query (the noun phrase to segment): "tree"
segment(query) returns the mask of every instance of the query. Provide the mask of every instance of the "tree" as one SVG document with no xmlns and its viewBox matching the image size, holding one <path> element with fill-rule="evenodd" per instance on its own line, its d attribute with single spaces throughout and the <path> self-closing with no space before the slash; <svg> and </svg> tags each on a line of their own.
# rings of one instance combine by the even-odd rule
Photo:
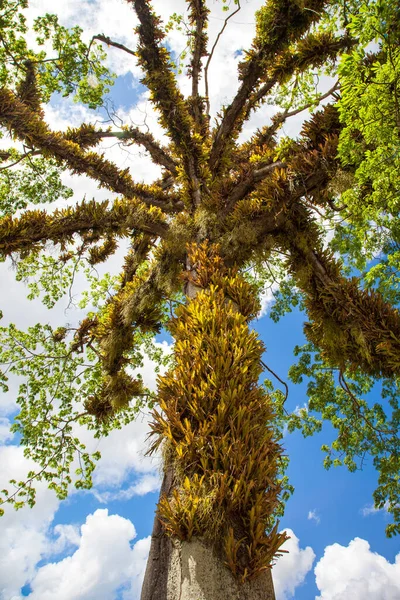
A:
<svg viewBox="0 0 400 600">
<path fill-rule="evenodd" d="M 168 27 L 185 25 L 188 35 L 187 55 L 191 92 L 186 98 L 178 87 L 176 69 L 165 43 L 165 28 L 147 0 L 126 0 L 139 18 L 134 51 L 101 33 L 85 45 L 78 27 L 68 32 L 51 14 L 35 20 L 38 49 L 32 50 L 26 42 L 27 27 L 20 9 L 27 3 L 8 1 L 2 14 L 0 122 L 14 143 L 3 152 L 0 254 L 17 262 L 20 276 L 42 269 L 34 294 L 44 289 L 46 303 L 51 306 L 69 286 L 78 267 L 107 261 L 123 238 L 130 242 L 122 273 L 97 285 L 92 281 L 94 310 L 76 327 L 37 326 L 24 333 L 12 326 L 2 329 L 2 363 L 26 378 L 18 398 L 21 409 L 13 427 L 40 468 L 18 484 L 15 492 L 3 491 L 3 504 L 35 503 L 34 481 L 43 477 L 62 499 L 71 484 L 89 488 L 97 454 L 89 456 L 76 434 L 76 424 L 90 428 L 98 437 L 130 421 L 144 401 L 154 405 L 152 451 L 162 447 L 165 470 L 142 599 L 181 598 L 274 598 L 269 566 L 285 540 L 277 521 L 289 492 L 280 442 L 282 424 L 301 428 L 306 436 L 320 428 L 321 418 L 331 420 L 339 435 L 327 452 L 326 466 L 342 461 L 353 471 L 359 458 L 370 452 L 381 475 L 374 499 L 378 508 L 387 503 L 395 521 L 387 528 L 390 535 L 399 531 L 398 379 L 400 364 L 400 317 L 397 309 L 398 213 L 398 5 L 394 2 L 342 2 L 268 0 L 256 14 L 256 36 L 240 62 L 237 94 L 212 124 L 207 72 L 215 47 L 207 39 L 208 5 L 202 0 L 188 0 L 186 17 L 175 15 Z M 64 133 L 49 130 L 42 108 L 54 92 L 69 95 L 95 109 L 114 79 L 103 65 L 103 44 L 136 56 L 161 125 L 171 142 L 163 147 L 152 134 L 133 126 L 104 129 L 85 123 Z M 259 291 L 277 278 L 281 286 L 274 314 L 276 318 L 301 301 L 309 316 L 304 328 L 308 341 L 290 375 L 296 380 L 309 375 L 309 410 L 286 416 L 283 394 L 260 387 L 263 345 L 249 325 L 259 312 Z M 133 176 L 94 150 L 104 137 L 142 146 L 162 169 L 162 177 L 150 185 L 135 182 Z M 131 369 L 140 364 L 143 344 L 152 352 L 151 339 L 164 325 L 175 339 L 173 363 L 159 380 L 156 398 L 151 397 Z M 120 198 L 108 202 L 84 201 L 73 207 L 35 210 L 30 205 L 70 196 L 59 176 L 64 168 L 90 177 Z M 281 107 L 272 120 L 243 143 L 239 137 L 245 123 L 266 101 Z M 295 140 L 278 135 L 285 121 L 306 109 L 314 111 Z M 380 377 L 390 408 L 360 399 Z M 327 92 L 314 88 L 314 73 L 339 77 Z M 194 579 L 184 577 L 192 556 L 200 566 Z M 45 252 L 50 243 L 59 250 L 58 260 Z M 371 114 L 372 102 L 379 97 L 380 115 Z M 59 265 L 66 265 L 60 281 L 54 279 Z M 364 236 L 372 225 L 373 234 L 364 245 Z M 332 241 L 325 239 L 329 227 L 335 232 Z M 81 465 L 70 473 L 76 455 Z M 6 371 L 0 383 L 7 388 Z"/>
</svg>

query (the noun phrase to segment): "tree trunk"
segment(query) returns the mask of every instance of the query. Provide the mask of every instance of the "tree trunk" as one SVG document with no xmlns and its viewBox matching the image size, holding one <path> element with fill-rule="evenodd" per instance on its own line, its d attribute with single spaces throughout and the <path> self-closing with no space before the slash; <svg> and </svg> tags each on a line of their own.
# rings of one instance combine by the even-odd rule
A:
<svg viewBox="0 0 400 600">
<path fill-rule="evenodd" d="M 205 243 L 192 249 L 188 264 L 189 277 L 185 289 L 188 303 L 177 310 L 176 317 L 170 324 L 170 330 L 175 339 L 175 366 L 158 380 L 159 409 L 153 411 L 152 433 L 157 436 L 150 453 L 164 443 L 165 473 L 152 535 L 151 546 L 140 600 L 275 600 L 270 565 L 286 538 L 272 524 L 272 514 L 279 504 L 280 487 L 278 461 L 282 450 L 275 438 L 272 422 L 275 417 L 270 399 L 258 383 L 263 347 L 247 323 L 259 310 L 256 291 L 234 271 L 228 271 L 216 251 Z"/>
<path fill-rule="evenodd" d="M 275 594 L 270 570 L 263 572 L 259 577 L 243 584 L 238 583 L 230 571 L 223 564 L 220 558 L 215 555 L 211 549 L 195 538 L 190 542 L 182 542 L 165 534 L 162 526 L 156 515 L 154 525 L 149 556 L 140 600 L 275 600 Z M 171 473 L 166 472 L 161 490 L 161 494 L 165 493 L 171 484 Z"/>
</svg>

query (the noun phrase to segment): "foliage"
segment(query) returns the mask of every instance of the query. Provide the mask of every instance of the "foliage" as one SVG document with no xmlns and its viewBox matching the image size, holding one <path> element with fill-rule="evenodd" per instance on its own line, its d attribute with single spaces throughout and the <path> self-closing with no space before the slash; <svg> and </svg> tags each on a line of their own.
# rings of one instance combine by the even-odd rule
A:
<svg viewBox="0 0 400 600">
<path fill-rule="evenodd" d="M 1 6 L 0 80 L 2 85 L 22 85 L 30 66 L 34 65 L 37 70 L 37 83 L 42 101 L 47 102 L 55 91 L 65 96 L 73 94 L 75 100 L 94 108 L 102 104 L 103 97 L 113 83 L 114 78 L 104 65 L 105 53 L 101 46 L 95 42 L 88 45 L 82 41 L 82 29 L 78 27 L 69 30 L 60 25 L 56 16 L 47 14 L 34 20 L 31 32 L 35 35 L 36 49 L 28 46 L 27 39 L 29 32 L 26 18 L 23 9 L 28 7 L 28 0 L 7 0 Z"/>
<path fill-rule="evenodd" d="M 0 172 L 0 216 L 10 215 L 19 210 L 26 208 L 28 204 L 34 204 L 51 203 L 58 199 L 69 199 L 73 194 L 72 190 L 63 184 L 59 167 L 54 160 L 26 156 L 26 154 L 11 150 L 7 155 L 7 161 L 16 162 L 21 161 L 21 168 L 13 169 L 4 166 Z"/>
<path fill-rule="evenodd" d="M 326 455 L 323 465 L 328 469 L 333 466 L 345 465 L 351 472 L 362 467 L 364 462 L 370 457 L 379 473 L 379 485 L 374 493 L 375 507 L 380 508 L 387 507 L 388 512 L 393 514 L 394 522 L 388 525 L 386 531 L 389 537 L 399 532 L 398 510 L 400 459 L 398 439 L 400 422 L 399 391 L 399 378 L 384 379 L 379 389 L 374 379 L 361 372 L 344 373 L 331 368 L 322 360 L 310 343 L 302 348 L 296 347 L 295 354 L 300 357 L 297 363 L 291 367 L 289 377 L 295 383 L 300 383 L 305 377 L 307 381 L 308 404 L 296 413 L 288 415 L 281 413 L 282 421 L 287 425 L 290 432 L 300 428 L 305 437 L 321 431 L 323 422 L 330 422 L 336 432 L 336 437 L 330 445 L 324 444 L 321 449 Z M 388 403 L 388 407 L 376 402 L 372 404 L 367 395 L 373 390 L 375 396 L 379 394 Z"/>
<path fill-rule="evenodd" d="M 0 505 L 8 503 L 19 509 L 26 503 L 30 506 L 34 506 L 36 491 L 35 484 L 44 479 L 60 499 L 65 499 L 73 484 L 77 489 L 88 489 L 92 487 L 92 473 L 100 456 L 100 452 L 87 450 L 82 438 L 82 428 L 91 430 L 95 438 L 106 436 L 112 429 L 119 429 L 131 421 L 143 405 L 143 399 L 116 413 L 107 421 L 96 419 L 90 411 L 90 404 L 102 385 L 101 366 L 93 347 L 82 348 L 77 343 L 75 326 L 53 328 L 49 325 L 37 324 L 24 332 L 11 325 L 0 328 L 1 351 L 0 356 L 0 385 L 4 393 L 13 389 L 18 378 L 22 379 L 16 399 L 19 411 L 15 416 L 11 431 L 19 436 L 20 444 L 24 446 L 24 455 L 39 466 L 29 472 L 25 481 L 10 480 L 10 490 L 1 490 Z M 128 356 L 131 370 L 142 367 L 144 354 L 161 364 L 168 364 L 150 337 L 137 334 L 137 349 Z M 108 279 L 95 285 L 92 277 L 94 303 L 98 302 L 98 291 L 108 285 Z M 152 394 L 143 388 L 143 397 L 151 404 Z M 44 301 L 48 301 L 50 290 L 46 290 Z M 5 511 L 0 507 L 0 515 Z M 53 279 L 49 276 L 47 283 Z"/>
</svg>

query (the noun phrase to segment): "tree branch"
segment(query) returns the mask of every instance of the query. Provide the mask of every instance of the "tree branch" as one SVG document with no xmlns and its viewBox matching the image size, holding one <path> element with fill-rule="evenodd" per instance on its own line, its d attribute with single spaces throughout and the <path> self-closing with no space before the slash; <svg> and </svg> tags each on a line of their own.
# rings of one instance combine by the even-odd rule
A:
<svg viewBox="0 0 400 600">
<path fill-rule="evenodd" d="M 189 8 L 190 6 L 189 19 L 191 24 L 195 25 L 194 34 L 194 45 L 190 67 L 190 74 L 192 78 L 192 98 L 194 99 L 199 96 L 199 89 L 198 91 L 201 68 L 201 61 L 202 57 L 207 55 L 207 38 L 205 31 L 207 24 L 207 18 L 209 11 L 204 0 L 188 0 Z M 199 123 L 200 115 L 196 115 L 195 122 Z"/>
<path fill-rule="evenodd" d="M 313 107 L 320 104 L 321 101 L 334 94 L 339 88 L 339 83 L 338 81 L 325 93 L 320 95 L 317 99 L 291 111 L 288 109 L 277 114 L 272 119 L 272 124 L 257 132 L 253 137 L 249 144 L 249 147 L 253 146 L 255 147 L 269 144 L 280 127 L 287 119 Z"/>
<path fill-rule="evenodd" d="M 261 360 L 260 361 L 261 365 L 267 370 L 284 386 L 285 390 L 285 397 L 283 403 L 285 403 L 288 397 L 289 393 L 289 389 L 287 383 L 278 376 L 268 365 Z"/>
<path fill-rule="evenodd" d="M 293 3 L 274 3 L 272 7 L 265 7 L 266 14 L 260 9 L 258 32 L 253 42 L 253 48 L 248 54 L 248 59 L 239 65 L 241 84 L 238 91 L 232 102 L 225 111 L 224 116 L 216 132 L 213 146 L 211 151 L 209 163 L 214 174 L 218 174 L 221 170 L 224 159 L 230 147 L 234 143 L 241 128 L 245 117 L 245 105 L 266 69 L 269 60 L 287 48 L 301 37 L 314 22 L 318 21 L 321 16 L 326 0 L 309 0 L 306 6 Z"/>
<path fill-rule="evenodd" d="M 194 140 L 192 134 L 193 122 L 186 103 L 178 87 L 175 76 L 172 71 L 167 50 L 160 45 L 160 41 L 166 36 L 159 26 L 159 19 L 151 11 L 148 0 L 126 0 L 133 5 L 140 22 L 138 30 L 140 42 L 137 51 L 139 62 L 145 72 L 145 76 L 142 81 L 152 93 L 154 105 L 158 108 L 161 114 L 160 123 L 168 132 L 182 158 L 189 188 L 190 202 L 197 206 L 200 201 L 200 186 L 198 176 L 198 163 L 203 154 L 200 144 Z"/>
<path fill-rule="evenodd" d="M 88 202 L 82 202 L 74 207 L 58 210 L 51 214 L 44 211 L 26 211 L 18 218 L 7 216 L 0 219 L 0 255 L 7 256 L 15 252 L 25 252 L 44 245 L 48 241 L 63 244 L 72 240 L 74 233 L 84 237 L 90 233 L 95 234 L 96 240 L 103 236 L 112 235 L 118 237 L 127 237 L 135 230 L 146 232 L 158 236 L 165 236 L 168 230 L 168 226 L 160 209 L 153 208 L 149 210 L 144 204 L 138 201 L 116 200 L 109 209 L 109 201 L 99 202 L 94 201 Z"/>
<path fill-rule="evenodd" d="M 96 40 L 100 41 L 110 46 L 120 49 L 129 54 L 135 57 L 136 57 L 136 52 L 128 48 L 124 45 L 114 41 L 109 38 L 109 37 L 102 34 L 98 34 L 98 35 L 93 36 L 91 42 L 95 41 Z"/>
<path fill-rule="evenodd" d="M 311 322 L 305 325 L 305 332 L 308 339 L 321 350 L 321 355 L 329 365 L 338 367 L 343 370 L 349 367 L 360 370 L 374 377 L 389 377 L 400 374 L 400 316 L 398 310 L 384 300 L 380 294 L 373 290 L 360 290 L 357 278 L 347 279 L 341 273 L 340 264 L 335 260 L 330 252 L 323 250 L 318 227 L 311 217 L 309 212 L 299 203 L 288 217 L 284 232 L 280 238 L 281 246 L 290 251 L 289 265 L 297 286 L 305 293 L 305 305 Z"/>
<path fill-rule="evenodd" d="M 282 161 L 277 161 L 250 172 L 245 179 L 240 182 L 233 185 L 233 190 L 225 201 L 225 210 L 227 214 L 229 212 L 234 208 L 235 204 L 255 189 L 256 184 L 260 182 L 270 175 L 275 169 L 286 169 L 287 167 L 286 163 Z"/>
<path fill-rule="evenodd" d="M 6 170 L 18 164 L 26 158 L 40 154 L 39 153 L 32 150 L 30 150 L 20 155 L 20 157 L 14 161 L 15 162 L 0 167 L 0 171 Z"/>
<path fill-rule="evenodd" d="M 225 19 L 222 27 L 218 34 L 216 39 L 208 56 L 207 62 L 205 66 L 204 75 L 205 85 L 206 107 L 208 120 L 210 120 L 210 106 L 209 93 L 208 74 L 208 70 L 214 54 L 216 48 L 220 39 L 224 32 L 229 20 L 241 10 L 240 0 L 238 0 L 238 8 L 229 15 Z"/>
<path fill-rule="evenodd" d="M 151 156 L 154 162 L 164 167 L 175 176 L 178 174 L 176 168 L 177 164 L 166 149 L 159 145 L 150 132 L 143 132 L 137 127 L 122 127 L 121 131 L 101 130 L 97 130 L 93 125 L 83 123 L 79 128 L 70 128 L 65 132 L 64 136 L 67 140 L 71 141 L 80 146 L 80 148 L 85 150 L 98 144 L 101 139 L 108 138 L 114 138 L 126 142 L 130 141 L 144 146 Z"/>
<path fill-rule="evenodd" d="M 162 207 L 166 211 L 178 210 L 173 203 L 176 198 L 166 196 L 165 192 L 158 188 L 134 183 L 127 170 L 120 170 L 116 165 L 93 152 L 85 152 L 75 143 L 68 141 L 62 133 L 50 131 L 42 118 L 23 103 L 9 90 L 3 87 L 0 91 L 0 123 L 9 128 L 12 133 L 31 147 L 38 148 L 44 156 L 48 155 L 63 163 L 76 174 L 84 174 L 98 181 L 105 187 L 128 198 L 139 197 L 145 204 Z"/>
<path fill-rule="evenodd" d="M 382 434 L 396 435 L 396 431 L 388 429 L 383 429 L 375 427 L 371 421 L 367 418 L 362 410 L 362 407 L 359 401 L 351 390 L 345 378 L 344 374 L 341 369 L 339 372 L 339 382 L 340 386 L 343 390 L 348 396 L 351 400 L 357 414 L 359 418 L 365 421 L 368 427 L 369 427 L 378 434 L 381 442 L 383 442 Z"/>
<path fill-rule="evenodd" d="M 149 153 L 154 163 L 161 165 L 169 171 L 175 178 L 177 175 L 177 163 L 170 155 L 167 150 L 158 144 L 151 133 L 147 132 L 142 132 L 139 128 L 131 126 L 119 132 L 106 131 L 104 132 L 97 132 L 98 138 L 115 138 L 122 141 L 127 142 L 131 141 L 143 146 Z"/>
<path fill-rule="evenodd" d="M 246 105 L 246 118 L 249 117 L 251 110 L 255 110 L 259 102 L 263 100 L 276 84 L 283 84 L 290 80 L 294 73 L 299 72 L 303 72 L 307 69 L 320 67 L 328 61 L 334 61 L 341 52 L 347 50 L 355 45 L 356 41 L 347 36 L 336 37 L 329 32 L 322 32 L 318 34 L 312 33 L 297 42 L 296 51 L 285 51 L 278 55 L 269 67 L 265 77 L 265 81 L 258 90 L 251 95 Z"/>
</svg>

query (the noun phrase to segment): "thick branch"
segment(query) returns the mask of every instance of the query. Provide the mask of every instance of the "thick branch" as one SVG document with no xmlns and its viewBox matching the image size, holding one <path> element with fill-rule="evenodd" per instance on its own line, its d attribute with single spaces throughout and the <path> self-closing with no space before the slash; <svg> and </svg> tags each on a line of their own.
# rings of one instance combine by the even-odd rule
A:
<svg viewBox="0 0 400 600">
<path fill-rule="evenodd" d="M 195 26 L 194 33 L 194 44 L 192 56 L 190 64 L 190 74 L 192 78 L 192 97 L 194 98 L 198 96 L 198 90 L 201 68 L 201 58 L 207 55 L 207 37 L 205 33 L 207 25 L 207 17 L 209 10 L 207 9 L 205 0 L 188 0 L 189 8 L 190 6 L 189 17 L 190 23 Z"/>
<path fill-rule="evenodd" d="M 0 255 L 6 256 L 16 252 L 21 252 L 25 253 L 44 245 L 47 241 L 64 244 L 72 239 L 75 233 L 85 238 L 90 233 L 95 235 L 96 239 L 109 235 L 120 237 L 129 236 L 135 230 L 146 232 L 158 236 L 165 236 L 169 226 L 165 222 L 161 211 L 156 208 L 148 209 L 144 204 L 137 201 L 116 200 L 109 208 L 109 201 L 99 203 L 94 201 L 88 202 L 83 202 L 73 207 L 61 210 L 57 210 L 50 214 L 45 211 L 26 211 L 19 218 L 15 218 L 7 216 L 0 220 Z"/>
<path fill-rule="evenodd" d="M 253 43 L 253 49 L 249 54 L 249 59 L 241 64 L 241 84 L 237 93 L 231 104 L 227 107 L 222 121 L 216 132 L 215 138 L 210 157 L 210 166 L 215 174 L 219 172 L 229 145 L 235 140 L 241 128 L 245 114 L 244 108 L 254 89 L 268 66 L 268 61 L 287 48 L 304 34 L 311 24 L 319 20 L 327 0 L 309 0 L 305 6 L 291 0 L 283 2 L 274 2 L 261 9 L 258 18 L 259 22 L 258 34 Z"/>
<path fill-rule="evenodd" d="M 225 209 L 227 213 L 232 210 L 236 203 L 254 190 L 257 184 L 267 178 L 275 169 L 285 169 L 287 166 L 285 162 L 281 161 L 277 161 L 252 171 L 239 183 L 235 184 L 232 193 L 225 199 Z"/>
<path fill-rule="evenodd" d="M 124 45 L 114 41 L 109 38 L 109 37 L 102 34 L 99 34 L 92 37 L 92 41 L 98 40 L 106 44 L 109 46 L 116 47 L 114 48 L 120 49 L 129 54 L 135 57 L 136 57 L 136 53 L 135 52 Z"/>
<path fill-rule="evenodd" d="M 273 165 L 266 165 L 267 176 L 258 183 L 255 191 L 236 202 L 225 218 L 227 230 L 221 241 L 226 255 L 234 257 L 237 264 L 242 264 L 251 259 L 255 249 L 260 249 L 276 245 L 276 240 L 280 235 L 285 236 L 285 225 L 291 213 L 303 198 L 310 199 L 313 205 L 326 205 L 330 198 L 327 188 L 332 177 L 340 165 L 337 155 L 338 134 L 340 127 L 337 110 L 329 105 L 314 115 L 303 127 L 302 136 L 285 159 L 286 168 L 271 168 Z"/>
<path fill-rule="evenodd" d="M 315 100 L 296 109 L 290 110 L 288 109 L 277 114 L 273 117 L 271 125 L 262 129 L 263 130 L 257 132 L 250 142 L 250 146 L 254 144 L 254 146 L 268 145 L 271 141 L 278 130 L 286 120 L 308 109 L 313 107 L 332 95 L 339 89 L 339 82 L 336 82 L 326 93 L 322 94 Z"/>
<path fill-rule="evenodd" d="M 100 182 L 101 185 L 128 198 L 138 197 L 144 202 L 149 205 L 159 206 L 168 211 L 177 210 L 168 202 L 170 198 L 159 188 L 134 183 L 127 170 L 120 170 L 116 165 L 93 152 L 84 152 L 76 143 L 69 141 L 61 133 L 50 131 L 41 117 L 32 111 L 9 90 L 2 88 L 0 92 L 0 123 L 9 128 L 14 135 L 23 141 L 29 146 L 40 149 L 44 156 L 48 155 L 65 164 L 73 173 L 86 175 Z"/>
<path fill-rule="evenodd" d="M 101 139 L 108 138 L 114 138 L 127 143 L 134 142 L 145 147 L 151 156 L 154 163 L 158 164 L 164 167 L 168 170 L 175 176 L 177 176 L 176 163 L 165 148 L 159 145 L 150 132 L 142 132 L 138 127 L 124 127 L 121 131 L 117 131 L 105 130 L 107 131 L 97 130 L 93 125 L 83 123 L 79 128 L 70 128 L 65 132 L 64 137 L 80 146 L 81 149 L 86 149 L 97 145 Z"/>
<path fill-rule="evenodd" d="M 329 252 L 322 249 L 318 228 L 305 208 L 300 205 L 286 224 L 284 233 L 281 238 L 282 244 L 290 253 L 289 264 L 297 285 L 306 295 L 305 305 L 311 322 L 305 325 L 305 334 L 321 351 L 322 357 L 330 364 L 343 370 L 350 367 L 361 370 L 370 375 L 388 377 L 400 374 L 400 313 L 383 299 L 377 291 L 360 289 L 357 278 L 347 279 L 341 274 L 340 265 Z"/>
<path fill-rule="evenodd" d="M 245 109 L 246 115 L 245 119 L 249 117 L 251 110 L 255 109 L 259 103 L 264 99 L 276 84 L 283 84 L 290 80 L 294 73 L 299 72 L 303 72 L 307 69 L 320 67 L 324 65 L 329 61 L 335 61 L 340 53 L 348 49 L 357 42 L 348 36 L 336 37 L 332 34 L 328 32 L 324 32 L 317 34 L 310 34 L 298 42 L 295 52 L 289 51 L 284 51 L 276 57 L 263 78 L 266 81 L 250 96 Z"/>
<path fill-rule="evenodd" d="M 167 50 L 160 45 L 160 41 L 166 36 L 159 26 L 159 19 L 151 11 L 148 0 L 126 0 L 133 5 L 140 22 L 138 29 L 140 43 L 137 50 L 139 62 L 145 72 L 145 76 L 142 81 L 151 91 L 154 104 L 161 113 L 160 123 L 168 132 L 182 158 L 189 184 L 192 202 L 196 205 L 200 202 L 200 196 L 198 176 L 198 162 L 202 154 L 200 145 L 192 137 L 193 122 L 184 99 L 178 88 L 176 80 L 169 63 L 169 56 Z"/>
<path fill-rule="evenodd" d="M 179 258 L 179 247 L 173 255 L 167 248 L 160 245 L 155 252 L 155 257 L 150 267 L 143 264 L 155 240 L 148 236 L 144 236 L 136 242 L 126 260 L 121 278 L 121 288 L 109 301 L 100 317 L 90 321 L 86 320 L 82 322 L 76 342 L 78 346 L 90 339 L 90 343 L 95 342 L 100 354 L 104 373 L 101 388 L 98 394 L 90 399 L 86 408 L 100 420 L 112 417 L 114 411 L 127 406 L 132 398 L 142 391 L 141 384 L 125 371 L 125 366 L 130 363 L 128 354 L 135 346 L 135 330 L 159 332 L 163 318 L 163 300 L 180 286 L 179 274 L 182 269 Z"/>
<path fill-rule="evenodd" d="M 172 175 L 177 176 L 177 164 L 165 148 L 158 144 L 152 134 L 148 132 L 142 132 L 138 127 L 130 127 L 118 132 L 98 132 L 98 136 L 101 138 L 114 138 L 126 142 L 134 142 L 143 146 L 149 153 L 154 163 L 158 164 L 166 168 Z"/>
<path fill-rule="evenodd" d="M 189 77 L 192 79 L 192 92 L 191 97 L 187 101 L 190 113 L 196 126 L 196 130 L 201 136 L 209 136 L 209 121 L 206 117 L 204 110 L 204 99 L 199 96 L 199 83 L 202 65 L 202 58 L 207 55 L 207 43 L 208 39 L 206 34 L 207 24 L 207 19 L 209 11 L 204 0 L 187 0 L 189 5 L 189 22 L 192 28 L 191 34 L 193 38 L 192 47 L 192 54 L 188 72 Z"/>
<path fill-rule="evenodd" d="M 84 319 L 81 323 L 74 338 L 74 346 L 80 348 L 86 345 L 94 350 L 101 360 L 104 372 L 99 392 L 86 400 L 85 407 L 90 414 L 94 415 L 99 422 L 108 420 L 113 417 L 116 410 L 128 406 L 129 402 L 137 395 L 143 395 L 142 383 L 135 379 L 124 370 L 124 366 L 127 362 L 124 358 L 124 352 L 133 350 L 135 344 L 134 323 L 124 319 L 123 308 L 128 297 L 133 295 L 134 291 L 129 289 L 137 277 L 139 268 L 143 267 L 155 242 L 155 238 L 146 234 L 141 234 L 134 240 L 126 257 L 121 277 L 121 285 L 119 290 L 109 301 L 105 308 L 103 318 Z"/>
</svg>

